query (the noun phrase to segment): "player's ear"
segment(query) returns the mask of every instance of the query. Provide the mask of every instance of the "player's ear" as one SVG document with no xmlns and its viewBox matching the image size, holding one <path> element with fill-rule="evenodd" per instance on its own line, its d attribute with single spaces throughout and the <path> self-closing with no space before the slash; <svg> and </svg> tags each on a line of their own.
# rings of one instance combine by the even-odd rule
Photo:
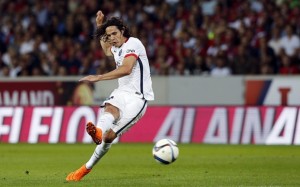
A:
<svg viewBox="0 0 300 187">
<path fill-rule="evenodd" d="M 122 35 L 123 35 L 125 31 L 125 27 L 123 26 L 121 31 Z"/>
</svg>

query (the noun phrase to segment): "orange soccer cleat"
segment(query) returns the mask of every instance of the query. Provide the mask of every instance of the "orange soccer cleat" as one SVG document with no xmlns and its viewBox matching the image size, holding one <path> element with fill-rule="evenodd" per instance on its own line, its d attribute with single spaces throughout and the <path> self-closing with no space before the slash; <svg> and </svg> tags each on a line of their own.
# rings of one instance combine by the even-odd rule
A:
<svg viewBox="0 0 300 187">
<path fill-rule="evenodd" d="M 91 169 L 87 169 L 85 165 L 82 166 L 78 169 L 76 171 L 72 172 L 66 177 L 66 181 L 79 181 L 86 175 L 91 171 Z"/>
<path fill-rule="evenodd" d="M 101 129 L 96 127 L 92 122 L 88 122 L 86 126 L 86 130 L 88 134 L 92 137 L 93 141 L 98 145 L 102 143 L 102 131 Z"/>
</svg>

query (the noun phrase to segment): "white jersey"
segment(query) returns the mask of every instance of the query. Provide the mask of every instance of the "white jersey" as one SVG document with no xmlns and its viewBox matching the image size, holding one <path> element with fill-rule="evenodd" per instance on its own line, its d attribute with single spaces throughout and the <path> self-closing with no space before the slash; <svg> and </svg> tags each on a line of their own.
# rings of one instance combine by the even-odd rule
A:
<svg viewBox="0 0 300 187">
<path fill-rule="evenodd" d="M 114 57 L 116 64 L 116 68 L 122 65 L 124 58 L 130 56 L 134 56 L 137 61 L 132 70 L 131 74 L 118 79 L 118 89 L 130 92 L 139 94 L 139 93 L 143 94 L 143 95 L 146 100 L 154 100 L 154 95 L 152 87 L 152 81 L 151 79 L 149 63 L 144 45 L 142 43 L 138 38 L 131 37 L 120 47 L 111 46 L 111 51 Z"/>
</svg>

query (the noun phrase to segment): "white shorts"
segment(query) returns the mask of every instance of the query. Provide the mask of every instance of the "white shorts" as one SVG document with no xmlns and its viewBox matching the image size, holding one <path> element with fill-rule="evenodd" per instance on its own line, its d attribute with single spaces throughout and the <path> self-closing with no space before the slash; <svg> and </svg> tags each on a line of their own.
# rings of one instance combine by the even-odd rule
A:
<svg viewBox="0 0 300 187">
<path fill-rule="evenodd" d="M 141 95 L 120 90 L 116 89 L 111 93 L 110 97 L 102 104 L 108 103 L 118 108 L 120 112 L 120 116 L 118 120 L 116 120 L 112 127 L 112 130 L 119 136 L 121 135 L 128 130 L 136 123 L 137 123 L 140 118 L 145 114 L 147 106 L 147 100 L 143 99 Z"/>
</svg>

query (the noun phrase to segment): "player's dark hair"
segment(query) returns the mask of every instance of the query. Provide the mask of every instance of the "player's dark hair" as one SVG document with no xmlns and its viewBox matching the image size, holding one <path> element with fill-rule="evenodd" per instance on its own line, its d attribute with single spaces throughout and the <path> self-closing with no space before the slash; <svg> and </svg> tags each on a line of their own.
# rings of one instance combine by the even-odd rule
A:
<svg viewBox="0 0 300 187">
<path fill-rule="evenodd" d="M 101 26 L 96 29 L 95 33 L 95 37 L 98 39 L 104 39 L 105 41 L 106 28 L 110 26 L 115 26 L 121 31 L 123 31 L 123 35 L 124 37 L 129 38 L 131 36 L 130 31 L 126 25 L 123 22 L 120 18 L 115 17 L 111 17 L 111 18 L 105 21 Z"/>
</svg>

